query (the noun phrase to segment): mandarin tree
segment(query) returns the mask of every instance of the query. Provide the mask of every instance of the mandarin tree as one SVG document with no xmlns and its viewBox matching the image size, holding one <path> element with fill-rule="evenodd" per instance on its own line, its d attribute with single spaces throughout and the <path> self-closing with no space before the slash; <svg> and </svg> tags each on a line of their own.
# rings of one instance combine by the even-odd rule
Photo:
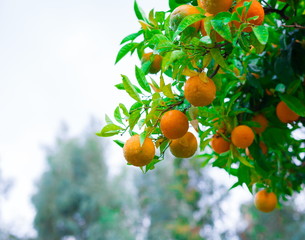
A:
<svg viewBox="0 0 305 240">
<path fill-rule="evenodd" d="M 304 135 L 305 107 L 305 0 L 289 0 L 285 1 L 271 0 L 197 0 L 169 0 L 169 8 L 162 11 L 151 11 L 146 15 L 135 0 L 134 10 L 139 23 L 139 30 L 123 38 L 115 63 L 129 54 L 138 55 L 139 65 L 135 66 L 135 75 L 128 77 L 122 74 L 122 82 L 115 85 L 118 90 L 126 92 L 135 102 L 127 106 L 121 102 L 114 111 L 114 121 L 106 115 L 106 124 L 97 135 L 103 137 L 128 135 L 135 136 L 136 141 L 127 140 L 128 147 L 119 139 L 113 140 L 124 149 L 128 163 L 138 162 L 144 172 L 154 169 L 157 163 L 164 160 L 166 149 L 171 148 L 173 154 L 179 157 L 189 157 L 195 153 L 202 166 L 211 165 L 222 169 L 238 179 L 232 188 L 244 185 L 254 194 L 263 189 L 274 194 L 279 201 L 284 201 L 295 192 L 301 192 L 305 182 Z M 158 56 L 158 71 L 151 71 L 156 65 L 154 56 Z M 261 197 L 258 206 L 266 206 L 265 197 Z M 144 152 L 148 141 L 150 142 L 149 152 Z M 185 135 L 189 131 L 193 132 L 196 140 L 189 134 Z M 126 149 L 132 152 L 126 155 Z"/>
</svg>

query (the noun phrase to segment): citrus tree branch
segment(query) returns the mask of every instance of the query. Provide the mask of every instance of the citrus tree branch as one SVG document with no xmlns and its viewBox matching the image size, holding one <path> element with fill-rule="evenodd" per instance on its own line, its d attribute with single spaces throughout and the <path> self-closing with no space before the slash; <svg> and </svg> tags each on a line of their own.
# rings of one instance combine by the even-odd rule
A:
<svg viewBox="0 0 305 240">
<path fill-rule="evenodd" d="M 292 28 L 305 29 L 305 26 L 300 25 L 296 23 L 292 25 L 282 25 L 283 27 Z"/>
<path fill-rule="evenodd" d="M 283 19 L 287 20 L 291 19 L 286 15 L 285 16 L 285 11 L 289 5 L 287 4 L 281 9 L 277 9 L 269 7 L 264 7 L 264 10 L 266 15 L 272 13 L 276 13 L 280 15 Z"/>
</svg>

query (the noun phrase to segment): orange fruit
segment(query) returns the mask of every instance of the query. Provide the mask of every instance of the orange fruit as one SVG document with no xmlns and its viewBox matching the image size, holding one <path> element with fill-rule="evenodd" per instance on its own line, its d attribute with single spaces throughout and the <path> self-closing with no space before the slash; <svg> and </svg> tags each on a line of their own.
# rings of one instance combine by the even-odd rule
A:
<svg viewBox="0 0 305 240">
<path fill-rule="evenodd" d="M 273 192 L 269 192 L 269 194 L 266 190 L 262 190 L 258 192 L 257 192 L 254 199 L 254 203 L 256 208 L 261 211 L 266 213 L 270 212 L 274 210 L 277 204 L 277 197 Z"/>
<path fill-rule="evenodd" d="M 265 143 L 261 141 L 259 144 L 259 145 L 261 149 L 263 154 L 266 155 L 268 151 L 268 149 Z"/>
<path fill-rule="evenodd" d="M 181 158 L 188 158 L 194 155 L 196 151 L 198 146 L 196 137 L 191 132 L 187 132 L 183 137 L 176 139 L 172 140 L 172 141 L 170 144 L 170 150 L 172 154 L 176 157 Z"/>
<path fill-rule="evenodd" d="M 244 149 L 250 146 L 253 142 L 255 136 L 251 128 L 245 125 L 240 125 L 236 127 L 232 130 L 231 137 L 233 144 L 237 147 L 242 148 Z"/>
<path fill-rule="evenodd" d="M 234 7 L 233 12 L 237 12 L 237 8 L 242 7 L 243 7 L 244 2 L 252 2 L 250 7 L 248 10 L 247 15 L 246 13 L 246 9 L 244 8 L 241 16 L 239 15 L 240 18 L 242 22 L 247 22 L 247 19 L 250 18 L 257 16 L 258 16 L 258 18 L 254 20 L 255 19 L 250 20 L 249 23 L 255 25 L 260 25 L 263 23 L 264 19 L 264 10 L 261 4 L 256 0 L 242 0 Z M 244 32 L 251 32 L 253 28 L 249 27 L 245 27 L 247 28 L 243 29 Z M 241 23 L 236 21 L 233 21 L 233 22 L 238 29 L 240 25 L 241 25 Z"/>
<path fill-rule="evenodd" d="M 260 147 L 263 154 L 266 155 L 268 151 L 268 149 L 265 143 L 261 141 L 259 144 Z M 249 148 L 246 148 L 246 152 L 245 150 L 247 156 L 251 159 L 253 159 L 253 158 L 249 150 Z"/>
<path fill-rule="evenodd" d="M 190 77 L 186 82 L 184 88 L 185 98 L 194 106 L 206 106 L 212 103 L 212 102 L 215 98 L 216 94 L 216 87 L 214 83 L 210 78 L 206 77 L 203 79 L 198 76 L 193 76 L 195 77 Z"/>
<path fill-rule="evenodd" d="M 229 10 L 232 5 L 233 1 L 234 0 L 198 0 L 198 6 L 201 7 L 207 12 L 211 14 L 216 14 L 220 12 L 224 12 Z"/>
<path fill-rule="evenodd" d="M 149 68 L 149 73 L 155 74 L 160 71 L 162 62 L 162 56 L 158 55 L 159 54 L 154 54 L 151 52 L 147 53 L 144 53 L 141 60 L 142 64 L 143 64 L 148 61 L 151 61 L 151 64 Z"/>
<path fill-rule="evenodd" d="M 252 129 L 253 129 L 255 133 L 259 134 L 263 132 L 264 132 L 268 125 L 268 121 L 264 115 L 262 114 L 259 114 L 255 115 L 252 119 L 252 121 L 254 121 L 260 124 L 260 127 L 252 127 Z"/>
<path fill-rule="evenodd" d="M 189 126 L 188 120 L 185 114 L 180 111 L 176 110 L 170 110 L 163 115 L 160 121 L 160 128 L 164 136 L 169 139 L 177 139 L 182 137 L 187 133 Z"/>
<path fill-rule="evenodd" d="M 281 101 L 280 101 L 277 106 L 276 109 L 276 114 L 280 121 L 284 123 L 290 123 L 299 119 L 299 115 L 297 114 L 288 107 L 285 102 Z"/>
<path fill-rule="evenodd" d="M 150 138 L 146 138 L 143 143 L 141 147 L 140 144 L 140 136 L 138 135 L 134 135 L 127 140 L 123 148 L 124 158 L 125 156 L 126 161 L 132 165 L 140 167 L 144 166 L 150 163 L 154 157 L 155 155 L 155 147 L 153 142 Z"/>
<path fill-rule="evenodd" d="M 195 6 L 189 5 L 181 5 L 176 8 L 173 11 L 170 16 L 170 26 L 173 31 L 176 31 L 179 25 L 183 19 L 187 16 L 195 14 L 200 14 L 200 12 Z M 198 31 L 200 27 L 200 21 L 194 23 L 189 27 L 192 27 L 196 29 L 196 31 Z"/>
<path fill-rule="evenodd" d="M 230 142 L 226 141 L 223 137 L 217 134 L 215 135 L 214 135 L 211 142 L 211 146 L 214 151 L 219 154 L 226 152 L 230 150 Z"/>
<path fill-rule="evenodd" d="M 211 30 L 211 36 L 213 36 L 217 43 L 218 42 L 224 41 L 224 39 L 220 34 L 213 30 Z M 207 36 L 207 33 L 204 27 L 205 22 L 204 18 L 202 21 L 201 19 L 201 25 L 200 30 L 202 34 L 202 36 Z M 212 14 L 205 14 L 206 16 L 210 16 Z"/>
</svg>

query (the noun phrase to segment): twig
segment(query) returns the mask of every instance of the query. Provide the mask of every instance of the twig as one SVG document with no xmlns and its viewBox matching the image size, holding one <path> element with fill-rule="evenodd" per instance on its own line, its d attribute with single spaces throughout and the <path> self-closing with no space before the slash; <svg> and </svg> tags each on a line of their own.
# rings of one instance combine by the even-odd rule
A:
<svg viewBox="0 0 305 240">
<path fill-rule="evenodd" d="M 276 13 L 280 15 L 283 19 L 287 20 L 291 19 L 289 17 L 285 15 L 286 6 L 282 9 L 281 10 L 268 7 L 265 7 L 264 10 L 266 15 L 272 13 Z"/>
<path fill-rule="evenodd" d="M 300 25 L 296 23 L 292 25 L 282 25 L 283 27 L 292 28 L 305 29 L 305 26 Z"/>
<path fill-rule="evenodd" d="M 212 78 L 218 73 L 218 72 L 220 68 L 220 65 L 217 65 L 217 66 L 213 73 L 209 76 L 207 77 Z"/>
</svg>

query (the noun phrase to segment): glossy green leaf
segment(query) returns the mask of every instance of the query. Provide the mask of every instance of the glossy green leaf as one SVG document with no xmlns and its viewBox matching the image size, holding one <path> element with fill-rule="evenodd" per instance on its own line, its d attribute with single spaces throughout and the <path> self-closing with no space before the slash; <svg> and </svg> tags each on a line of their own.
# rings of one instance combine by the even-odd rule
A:
<svg viewBox="0 0 305 240">
<path fill-rule="evenodd" d="M 133 41 L 134 40 L 143 33 L 143 30 L 138 31 L 140 32 L 134 33 L 133 33 L 127 36 L 122 40 L 120 44 L 123 44 L 129 41 Z"/>
<path fill-rule="evenodd" d="M 303 117 L 305 117 L 305 107 L 304 102 L 299 99 L 299 98 L 289 95 L 280 95 L 281 100 L 285 102 L 290 109 L 299 115 Z"/>
<path fill-rule="evenodd" d="M 96 133 L 97 136 L 104 137 L 108 137 L 113 136 L 117 134 L 122 130 L 124 129 L 122 128 L 121 127 L 114 124 L 109 124 L 105 126 L 104 126 L 102 130 L 100 131 L 102 132 Z"/>
<path fill-rule="evenodd" d="M 174 34 L 173 39 L 174 39 L 188 27 L 194 23 L 199 21 L 205 18 L 206 17 L 202 14 L 194 14 L 192 15 L 186 16 L 180 23 L 177 29 Z"/>
<path fill-rule="evenodd" d="M 214 48 L 210 50 L 210 52 L 213 58 L 216 62 L 218 64 L 223 68 L 225 69 L 229 69 L 229 68 L 226 62 L 219 49 L 218 48 Z"/>
<path fill-rule="evenodd" d="M 135 65 L 135 70 L 136 78 L 139 84 L 146 92 L 151 93 L 151 90 L 144 73 L 142 69 L 141 69 L 136 66 Z"/>
<path fill-rule="evenodd" d="M 122 117 L 120 111 L 120 107 L 119 106 L 117 107 L 116 108 L 114 112 L 114 117 L 116 120 L 118 122 L 122 124 L 123 124 L 122 119 Z"/>
<path fill-rule="evenodd" d="M 131 97 L 137 101 L 138 102 L 142 102 L 138 92 L 136 90 L 133 85 L 130 81 L 128 77 L 124 75 L 121 75 L 122 77 L 123 84 L 126 91 L 130 96 Z"/>
<path fill-rule="evenodd" d="M 257 26 L 252 28 L 255 35 L 257 39 L 262 45 L 267 45 L 265 44 L 269 41 L 268 40 L 269 35 L 268 28 L 263 25 L 259 25 L 261 26 Z"/>
<path fill-rule="evenodd" d="M 136 0 L 134 2 L 134 11 L 136 15 L 139 20 L 147 21 L 147 19 L 144 12 L 139 6 Z"/>
<path fill-rule="evenodd" d="M 232 37 L 230 27 L 228 23 L 230 22 L 231 18 L 231 14 L 228 12 L 222 12 L 218 14 L 212 19 L 211 20 L 211 24 L 216 32 L 217 32 L 225 39 L 231 42 L 232 42 Z"/>
<path fill-rule="evenodd" d="M 125 45 L 120 49 L 116 58 L 115 64 L 119 62 L 124 56 L 133 50 L 138 46 L 138 43 L 136 43 L 130 42 L 132 43 L 128 43 Z"/>
</svg>

